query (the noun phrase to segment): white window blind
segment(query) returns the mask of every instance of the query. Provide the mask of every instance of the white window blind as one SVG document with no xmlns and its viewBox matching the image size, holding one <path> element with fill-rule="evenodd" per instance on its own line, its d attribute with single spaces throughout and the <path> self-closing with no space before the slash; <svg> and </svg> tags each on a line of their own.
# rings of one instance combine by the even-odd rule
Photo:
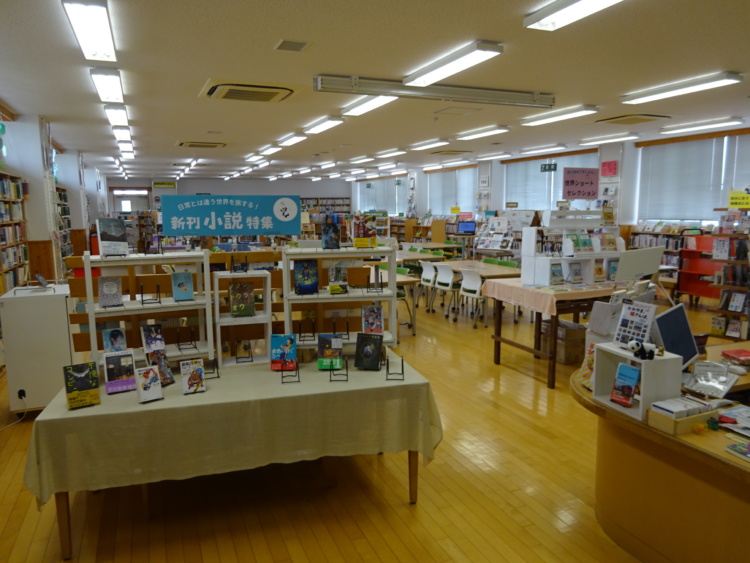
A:
<svg viewBox="0 0 750 563">
<path fill-rule="evenodd" d="M 406 201 L 406 190 L 405 185 L 407 182 L 407 177 L 399 177 L 358 182 L 357 186 L 359 198 L 359 210 L 363 211 L 370 210 L 386 210 L 390 214 L 395 214 L 405 211 Z"/>
<path fill-rule="evenodd" d="M 427 174 L 428 184 L 428 206 L 433 215 L 450 215 L 451 207 L 459 206 L 462 211 L 473 211 L 475 206 L 474 202 L 478 184 L 478 171 L 476 167 Z"/>
</svg>

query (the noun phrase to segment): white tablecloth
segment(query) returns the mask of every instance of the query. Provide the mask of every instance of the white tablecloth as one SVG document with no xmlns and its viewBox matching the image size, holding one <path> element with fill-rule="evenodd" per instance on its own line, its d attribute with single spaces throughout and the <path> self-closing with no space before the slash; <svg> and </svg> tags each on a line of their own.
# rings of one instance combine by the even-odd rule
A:
<svg viewBox="0 0 750 563">
<path fill-rule="evenodd" d="M 434 452 L 442 437 L 441 421 L 429 382 L 407 365 L 405 381 L 385 381 L 385 369 L 379 372 L 355 370 L 350 359 L 349 382 L 329 382 L 329 372 L 315 370 L 315 364 L 303 364 L 300 383 L 281 383 L 281 374 L 270 371 L 268 364 L 225 369 L 220 379 L 207 379 L 207 393 L 183 396 L 180 381 L 164 389 L 165 400 L 139 405 L 135 392 L 107 396 L 102 388 L 102 404 L 68 412 L 63 391 L 58 395 L 35 421 L 29 448 L 24 483 L 42 504 L 54 493 L 93 490 L 213 474 L 258 467 L 273 463 L 316 459 L 325 456 L 344 456 L 409 450 L 422 452 L 425 465 L 434 457 Z"/>
</svg>

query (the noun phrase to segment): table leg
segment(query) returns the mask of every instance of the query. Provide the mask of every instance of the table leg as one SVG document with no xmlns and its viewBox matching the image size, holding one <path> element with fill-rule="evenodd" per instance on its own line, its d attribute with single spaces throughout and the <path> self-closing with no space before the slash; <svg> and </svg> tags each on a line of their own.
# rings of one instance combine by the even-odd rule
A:
<svg viewBox="0 0 750 563">
<path fill-rule="evenodd" d="M 412 293 L 412 334 L 416 336 L 417 312 L 417 306 L 419 294 L 419 290 L 421 286 L 417 286 Z"/>
<path fill-rule="evenodd" d="M 409 484 L 409 496 L 410 504 L 417 504 L 418 486 L 418 452 L 416 451 L 408 450 Z"/>
<path fill-rule="evenodd" d="M 542 312 L 535 312 L 534 327 L 534 350 L 541 350 L 541 336 L 542 316 Z M 540 356 L 534 355 L 535 359 L 539 359 Z"/>
<path fill-rule="evenodd" d="M 61 549 L 62 558 L 67 560 L 72 558 L 72 541 L 70 519 L 70 515 L 69 492 L 55 493 L 55 499 Z"/>
<path fill-rule="evenodd" d="M 494 364 L 500 364 L 501 344 L 500 339 L 502 332 L 502 308 L 503 302 L 496 299 L 495 302 L 495 315 L 494 319 L 495 327 L 495 335 L 497 338 L 494 342 Z"/>
<path fill-rule="evenodd" d="M 548 361 L 547 384 L 548 388 L 555 389 L 556 360 L 558 333 L 558 315 L 551 315 L 550 322 L 549 344 L 550 348 L 548 352 L 549 356 Z"/>
</svg>

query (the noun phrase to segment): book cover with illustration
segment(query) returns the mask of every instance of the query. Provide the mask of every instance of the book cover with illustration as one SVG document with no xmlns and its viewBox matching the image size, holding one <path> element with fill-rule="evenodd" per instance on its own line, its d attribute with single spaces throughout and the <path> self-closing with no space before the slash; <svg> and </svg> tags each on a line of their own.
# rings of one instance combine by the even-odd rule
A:
<svg viewBox="0 0 750 563">
<path fill-rule="evenodd" d="M 564 236 L 566 240 L 569 240 L 572 246 L 573 253 L 579 253 L 581 250 L 581 246 L 578 233 L 566 233 Z"/>
<path fill-rule="evenodd" d="M 612 259 L 608 261 L 608 280 L 614 281 L 616 276 L 619 264 L 619 259 Z"/>
<path fill-rule="evenodd" d="M 318 264 L 316 259 L 303 259 L 294 261 L 294 284 L 296 294 L 301 295 L 318 293 Z"/>
<path fill-rule="evenodd" d="M 585 233 L 583 232 L 578 234 L 579 245 L 582 252 L 593 252 L 593 244 L 592 240 L 590 236 L 587 232 Z"/>
<path fill-rule="evenodd" d="M 377 227 L 377 219 L 375 216 L 363 215 L 355 215 L 352 219 L 352 234 L 354 241 L 354 248 L 360 248 L 375 247 L 377 243 L 376 241 Z"/>
<path fill-rule="evenodd" d="M 348 270 L 346 266 L 340 263 L 331 265 L 328 269 L 328 290 L 330 294 L 343 294 L 348 293 Z"/>
<path fill-rule="evenodd" d="M 627 348 L 628 344 L 631 340 L 636 340 L 642 342 L 648 342 L 651 334 L 651 330 L 657 307 L 656 305 L 627 299 L 623 299 L 623 303 L 615 333 L 613 342 L 621 348 Z"/>
<path fill-rule="evenodd" d="M 318 356 L 317 363 L 318 369 L 339 369 L 343 367 L 343 340 L 340 334 L 319 334 L 318 339 Z"/>
<path fill-rule="evenodd" d="M 101 403 L 99 385 L 99 378 L 95 361 L 85 363 L 63 366 L 67 403 L 68 409 L 72 410 Z"/>
<path fill-rule="evenodd" d="M 144 351 L 145 353 L 149 353 L 155 350 L 165 350 L 165 343 L 161 324 L 149 324 L 140 326 Z"/>
<path fill-rule="evenodd" d="M 171 274 L 173 299 L 176 301 L 190 301 L 194 300 L 193 278 L 191 272 L 175 272 Z"/>
<path fill-rule="evenodd" d="M 162 387 L 169 385 L 175 382 L 174 376 L 171 369 L 165 350 L 159 349 L 151 352 L 147 353 L 148 360 L 151 366 L 155 366 L 158 370 L 161 380 Z"/>
<path fill-rule="evenodd" d="M 567 282 L 574 284 L 578 284 L 583 283 L 582 268 L 580 262 L 569 262 L 568 265 L 569 273 Z"/>
<path fill-rule="evenodd" d="M 338 224 L 332 222 L 331 216 L 326 216 L 326 221 L 322 226 L 321 233 L 322 247 L 325 249 L 340 249 L 340 229 Z"/>
<path fill-rule="evenodd" d="M 103 308 L 112 307 L 118 307 L 123 305 L 122 284 L 121 278 L 117 277 L 109 277 L 103 276 L 98 278 L 98 292 L 99 306 Z"/>
<path fill-rule="evenodd" d="M 603 235 L 603 244 L 602 251 L 616 251 L 617 249 L 616 241 L 616 237 L 614 233 L 605 232 Z"/>
<path fill-rule="evenodd" d="M 139 403 L 144 403 L 153 401 L 163 399 L 161 380 L 158 368 L 155 365 L 136 369 L 136 389 Z"/>
<path fill-rule="evenodd" d="M 232 317 L 244 317 L 255 316 L 256 312 L 254 298 L 254 287 L 252 282 L 246 281 L 230 281 L 228 292 L 229 292 L 230 313 Z"/>
<path fill-rule="evenodd" d="M 637 367 L 629 365 L 624 363 L 620 363 L 614 380 L 613 389 L 611 393 L 610 400 L 627 407 L 633 407 L 633 399 L 636 394 L 640 379 L 641 370 Z"/>
<path fill-rule="evenodd" d="M 562 263 L 558 262 L 552 262 L 550 265 L 550 285 L 557 285 L 564 284 L 565 280 L 562 267 Z"/>
<path fill-rule="evenodd" d="M 383 308 L 379 305 L 367 305 L 362 307 L 362 332 L 368 334 L 382 334 L 384 330 L 383 325 Z"/>
<path fill-rule="evenodd" d="M 730 453 L 743 459 L 746 461 L 750 462 L 750 443 L 744 442 L 735 442 L 726 446 L 726 450 Z"/>
<path fill-rule="evenodd" d="M 297 362 L 296 335 L 292 334 L 271 334 L 271 354 L 270 365 L 272 371 L 293 370 L 297 367 Z"/>
<path fill-rule="evenodd" d="M 180 369 L 182 378 L 183 390 L 183 394 L 194 394 L 206 391 L 204 366 L 202 358 L 180 361 Z"/>
<path fill-rule="evenodd" d="M 606 273 L 604 267 L 604 260 L 600 258 L 596 258 L 594 264 L 594 269 L 593 278 L 595 282 L 601 282 L 606 281 Z"/>
<path fill-rule="evenodd" d="M 120 328 L 115 328 L 111 329 L 106 329 L 102 330 L 103 350 L 106 353 L 123 351 L 127 349 L 126 335 L 124 330 Z"/>
<path fill-rule="evenodd" d="M 99 242 L 99 248 L 101 256 L 124 256 L 128 254 L 127 232 L 124 224 L 119 218 L 103 217 L 96 218 L 97 231 Z"/>
<path fill-rule="evenodd" d="M 112 352 L 103 354 L 103 358 L 105 379 L 105 389 L 107 394 L 111 394 L 135 390 L 135 362 L 133 352 L 131 349 L 119 352 Z"/>
<path fill-rule="evenodd" d="M 358 333 L 357 338 L 355 352 L 355 367 L 364 370 L 379 370 L 380 366 L 383 340 L 383 334 L 370 334 Z"/>
</svg>

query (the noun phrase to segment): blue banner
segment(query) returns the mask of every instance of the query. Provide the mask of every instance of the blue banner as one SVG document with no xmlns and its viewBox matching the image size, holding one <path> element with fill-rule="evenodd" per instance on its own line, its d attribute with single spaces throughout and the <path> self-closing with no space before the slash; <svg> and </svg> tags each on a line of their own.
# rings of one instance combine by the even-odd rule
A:
<svg viewBox="0 0 750 563">
<path fill-rule="evenodd" d="M 201 236 L 280 235 L 299 235 L 301 230 L 300 211 L 300 196 L 234 196 L 162 195 L 162 233 L 171 236 Z"/>
</svg>

